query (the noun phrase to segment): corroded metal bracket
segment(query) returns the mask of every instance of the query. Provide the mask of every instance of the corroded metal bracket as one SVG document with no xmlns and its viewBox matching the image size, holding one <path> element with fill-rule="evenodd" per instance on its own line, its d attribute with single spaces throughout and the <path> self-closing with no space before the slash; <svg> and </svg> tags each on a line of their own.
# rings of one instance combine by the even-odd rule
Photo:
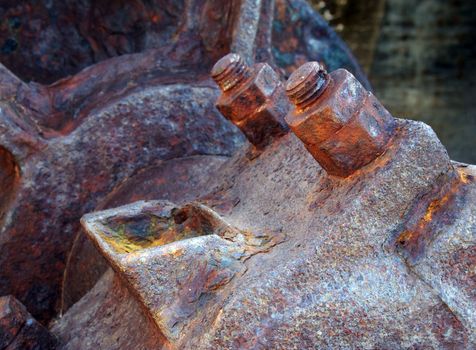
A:
<svg viewBox="0 0 476 350">
<path fill-rule="evenodd" d="M 115 271 L 119 273 L 129 285 L 167 340 L 177 348 L 196 332 L 206 329 L 217 315 L 221 305 L 231 290 L 228 285 L 235 276 L 243 274 L 246 270 L 244 263 L 251 255 L 266 251 L 284 240 L 283 234 L 256 234 L 239 230 L 228 223 L 211 209 L 198 203 L 193 203 L 178 207 L 167 201 L 146 201 L 85 215 L 82 219 L 82 224 L 89 236 L 108 260 Z"/>
</svg>

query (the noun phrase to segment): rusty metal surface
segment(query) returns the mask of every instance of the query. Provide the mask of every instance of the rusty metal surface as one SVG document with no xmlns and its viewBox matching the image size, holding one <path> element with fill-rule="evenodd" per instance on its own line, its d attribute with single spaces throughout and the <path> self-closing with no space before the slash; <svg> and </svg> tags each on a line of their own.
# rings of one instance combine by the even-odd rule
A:
<svg viewBox="0 0 476 350">
<path fill-rule="evenodd" d="M 170 22 L 161 28 L 141 2 L 96 5 L 88 30 L 83 32 L 95 54 L 105 52 L 114 58 L 90 57 L 77 66 L 103 61 L 51 85 L 26 84 L 1 65 L 0 138 L 0 179 L 8 185 L 1 190 L 0 293 L 14 293 L 40 321 L 48 322 L 59 308 L 68 312 L 56 318 L 51 328 L 63 349 L 158 349 L 249 349 L 420 348 L 467 349 L 476 347 L 475 293 L 476 191 L 474 167 L 453 163 L 432 130 L 423 123 L 393 119 L 366 88 L 366 81 L 340 41 L 304 1 L 266 0 L 218 1 L 194 0 L 179 3 L 164 2 L 159 17 L 170 11 Z M 281 119 L 289 105 L 279 80 L 309 58 L 323 59 L 326 67 L 350 65 L 363 85 L 344 69 L 327 75 L 321 67 L 288 82 L 289 96 L 297 106 L 290 121 L 292 133 L 287 133 Z M 219 108 L 250 140 L 252 145 L 214 109 L 214 103 L 242 84 L 246 89 L 236 110 Z M 149 27 L 142 34 L 153 42 L 132 46 L 133 32 L 110 35 L 110 25 L 120 23 L 125 29 L 142 20 Z M 8 7 L 9 33 L 22 34 L 23 15 L 35 9 L 26 3 Z M 212 73 L 224 92 L 221 96 L 207 74 L 215 60 L 231 50 L 244 58 L 219 67 Z M 72 3 L 50 2 L 46 10 L 38 3 L 39 23 L 55 11 L 68 15 Z M 31 57 L 22 50 L 9 57 L 12 67 Z M 100 31 L 93 32 L 105 12 L 103 5 L 113 10 Z M 222 79 L 228 69 L 245 74 L 228 82 Z M 298 128 L 301 106 L 312 122 Z M 76 68 L 61 64 L 52 68 L 59 76 Z M 315 103 L 330 104 L 325 112 L 314 113 Z M 79 227 L 79 217 L 91 210 L 81 221 L 91 241 Z M 51 62 L 50 49 L 44 49 L 44 61 Z M 131 16 L 114 22 L 124 10 Z M 258 114 L 271 106 L 277 113 Z M 186 14 L 174 22 L 177 13 Z M 270 64 L 254 63 L 264 59 Z"/>
<path fill-rule="evenodd" d="M 2 293 L 12 293 L 19 297 L 39 319 L 44 320 L 51 316 L 58 300 L 59 290 L 67 255 L 79 226 L 79 219 L 84 211 L 90 210 L 120 182 L 144 168 L 158 164 L 161 160 L 196 154 L 230 154 L 242 138 L 217 113 L 211 100 L 216 93 L 208 84 L 198 85 L 177 83 L 142 89 L 94 111 L 66 136 L 40 140 L 44 145 L 42 151 L 20 161 L 21 179 L 11 205 L 5 213 L 2 227 L 0 289 Z M 180 107 L 175 104 L 176 99 L 181 99 Z"/>
<path fill-rule="evenodd" d="M 446 276 L 446 281 L 433 272 L 422 276 L 401 257 L 399 245 L 395 238 L 402 234 L 408 216 L 420 216 L 417 208 L 425 195 L 434 196 L 443 181 L 458 192 L 474 193 L 473 168 L 462 168 L 450 161 L 445 150 L 429 127 L 421 123 L 398 120 L 397 134 L 384 154 L 346 179 L 329 177 L 292 133 L 276 140 L 257 157 L 244 150 L 228 161 L 217 178 L 212 179 L 214 191 L 198 200 L 217 212 L 220 222 L 253 235 L 268 231 L 272 237 L 286 237 L 280 244 L 274 245 L 261 254 L 252 254 L 244 263 L 247 272 L 235 274 L 212 293 L 203 287 L 209 285 L 210 275 L 193 266 L 202 259 L 220 271 L 222 265 L 214 263 L 226 259 L 231 242 L 220 241 L 220 233 L 191 238 L 153 248 L 142 247 L 122 255 L 108 247 L 101 235 L 117 232 L 118 227 L 110 224 L 127 217 L 127 222 L 135 223 L 158 204 L 141 202 L 84 217 L 85 225 L 111 263 L 136 293 L 149 312 L 155 315 L 158 329 L 167 339 L 167 347 L 209 349 L 291 349 L 363 347 L 368 348 L 449 348 L 466 349 L 474 346 L 473 299 L 474 282 L 468 274 L 474 266 L 474 202 L 458 195 L 459 207 L 448 206 L 454 221 L 447 221 L 448 228 L 465 238 L 451 242 L 448 254 L 439 255 L 435 265 L 431 255 L 425 254 L 434 270 Z M 184 309 L 175 303 L 188 295 L 186 290 L 203 291 L 201 308 Z M 458 291 L 456 304 L 447 294 L 450 290 Z M 439 285 L 428 283 L 428 278 L 446 282 Z M 427 251 L 436 249 L 437 240 L 432 240 Z M 185 258 L 194 250 L 197 260 Z M 134 235 L 141 235 L 150 231 L 139 229 Z M 183 281 L 175 278 L 184 270 Z M 437 236 L 443 241 L 449 237 L 445 234 Z M 216 242 L 211 245 L 203 243 L 206 239 Z M 453 259 L 459 259 L 459 265 L 454 266 Z M 209 297 L 216 302 L 208 305 Z M 224 208 L 226 202 L 235 204 Z M 160 278 L 156 271 L 164 271 Z"/>
<path fill-rule="evenodd" d="M 25 0 L 7 0 L 0 3 L 0 61 L 24 80 L 32 80 L 48 84 L 112 57 L 160 48 L 172 60 L 188 59 L 190 64 L 210 66 L 216 60 L 230 51 L 242 54 L 248 63 L 274 60 L 278 66 L 289 72 L 309 59 L 324 61 L 331 70 L 343 67 L 351 71 L 368 87 L 367 79 L 345 44 L 305 0 L 234 0 L 230 1 L 212 0 L 155 0 L 151 1 L 135 0 L 131 1 L 113 0 L 99 3 L 95 1 L 53 0 L 48 2 Z"/>
<path fill-rule="evenodd" d="M 228 294 L 220 289 L 232 280 L 246 271 L 244 263 L 252 255 L 267 251 L 284 240 L 284 236 L 277 233 L 267 232 L 243 232 L 227 223 L 213 210 L 197 203 L 178 207 L 169 202 L 152 201 L 150 202 L 139 202 L 119 208 L 87 215 L 82 219 L 88 233 L 111 264 L 137 294 L 140 301 L 145 305 L 150 316 L 156 323 L 160 331 L 167 340 L 166 347 L 186 347 L 190 339 L 184 340 L 183 334 L 191 330 L 191 338 L 198 336 L 210 327 L 216 313 Z"/>
<path fill-rule="evenodd" d="M 321 16 L 317 16 L 315 12 L 305 0 L 276 0 L 274 6 L 274 20 L 272 24 L 272 54 L 271 59 L 275 61 L 277 66 L 283 68 L 289 75 L 305 62 L 315 60 L 323 62 L 327 70 L 333 71 L 339 68 L 344 68 L 352 72 L 368 90 L 370 85 L 359 65 L 355 61 L 345 58 L 352 54 L 339 36 L 329 27 Z"/>
<path fill-rule="evenodd" d="M 92 289 L 61 318 L 52 325 L 51 331 L 58 339 L 58 348 L 67 350 L 90 349 L 103 349 L 114 350 L 131 349 L 152 350 L 161 349 L 164 341 L 157 332 L 153 323 L 145 314 L 140 304 L 110 268 Z"/>
<path fill-rule="evenodd" d="M 158 198 L 166 199 L 178 203 L 185 203 L 198 197 L 202 192 L 206 192 L 206 185 L 208 181 L 228 158 L 223 156 L 191 156 L 163 161 L 159 165 L 145 169 L 125 181 L 115 188 L 96 208 L 103 209 L 110 208 L 141 200 L 152 200 Z M 92 288 L 106 270 L 108 266 L 106 262 L 98 252 L 85 233 L 82 231 L 77 234 L 66 265 L 62 286 L 61 312 L 63 313 Z"/>
<path fill-rule="evenodd" d="M 396 128 L 383 153 L 345 178 L 329 176 L 292 132 L 275 139 L 261 151 L 246 147 L 224 163 L 216 174 L 204 174 L 203 189 L 193 193 L 200 198 L 187 203 L 175 204 L 165 201 L 140 202 L 86 215 L 83 224 L 90 237 L 155 324 L 157 336 L 163 349 L 270 349 L 347 348 L 356 346 L 366 348 L 440 348 L 463 349 L 475 347 L 474 249 L 476 241 L 474 219 L 474 169 L 452 162 L 431 128 L 422 123 L 393 119 Z M 336 105 L 337 113 L 360 100 L 358 95 L 352 95 L 348 104 Z M 100 332 L 94 337 L 108 339 L 108 335 Z M 68 319 L 79 313 L 71 308 Z M 98 324 L 108 324 L 103 315 Z M 342 140 L 352 144 L 353 139 Z"/>
<path fill-rule="evenodd" d="M 225 179 L 235 173 L 241 174 L 220 187 L 215 198 L 239 198 L 238 203 L 226 217 L 228 222 L 251 230 L 264 227 L 285 232 L 290 239 L 267 253 L 250 259 L 247 273 L 229 287 L 233 291 L 214 322 L 215 328 L 194 343 L 195 347 L 236 349 L 259 348 L 344 348 L 358 345 L 370 348 L 405 348 L 418 347 L 467 349 L 474 346 L 474 326 L 458 313 L 474 309 L 474 301 L 460 310 L 439 296 L 437 292 L 407 266 L 397 253 L 384 249 L 384 245 L 399 229 L 405 215 L 421 196 L 440 184 L 436 181 L 443 176 L 450 178 L 454 170 L 445 150 L 429 127 L 417 122 L 398 121 L 398 133 L 386 153 L 370 165 L 344 180 L 329 178 L 292 135 L 285 136 L 250 163 L 230 165 L 230 172 L 224 175 Z M 453 243 L 470 256 L 475 242 L 473 202 L 466 202 L 458 215 L 467 226 L 457 228 L 468 240 Z M 455 270 L 464 279 L 472 285 L 464 269 Z M 474 189 L 474 180 L 461 185 Z M 457 285 L 456 290 L 468 290 L 462 285 Z"/>
<path fill-rule="evenodd" d="M 29 314 L 24 305 L 11 296 L 0 297 L 0 348 L 7 350 L 48 350 L 56 347 L 57 342 L 55 338 L 45 327 L 40 324 Z"/>
<path fill-rule="evenodd" d="M 160 1 L 151 3 L 113 1 L 102 4 L 70 1 L 32 2 L 26 0 L 17 2 L 6 1 L 0 7 L 1 16 L 0 35 L 3 41 L 0 59 L 10 70 L 1 65 L 0 140 L 2 163 L 9 164 L 1 178 L 11 182 L 1 189 L 0 294 L 15 294 L 39 320 L 47 322 L 59 309 L 61 288 L 66 263 L 74 240 L 79 231 L 78 220 L 84 212 L 93 210 L 116 186 L 141 170 L 158 164 L 165 159 L 201 154 L 230 155 L 244 142 L 240 133 L 220 116 L 213 106 L 218 91 L 207 75 L 214 61 L 233 49 L 251 63 L 269 57 L 271 66 L 290 69 L 295 59 L 272 61 L 282 37 L 279 29 L 291 24 L 310 29 L 287 32 L 286 36 L 297 42 L 312 43 L 305 51 L 299 53 L 299 59 L 321 59 L 321 51 L 309 49 L 318 42 L 341 54 L 323 57 L 327 65 L 344 65 L 353 70 L 365 85 L 367 81 L 345 46 L 305 1 L 230 1 L 194 0 L 183 2 Z M 40 83 L 22 81 L 14 73 L 24 78 L 32 78 Z M 285 53 L 290 57 L 296 53 L 288 48 Z M 80 287 L 75 300 L 85 291 Z"/>
<path fill-rule="evenodd" d="M 476 330 L 476 316 L 474 312 L 476 301 L 476 228 L 474 215 L 476 203 L 475 190 L 475 168 L 460 164 L 455 164 L 456 172 L 449 180 L 439 186 L 419 201 L 395 241 L 391 241 L 405 260 L 410 269 L 435 290 L 438 295 L 471 330 Z"/>
</svg>

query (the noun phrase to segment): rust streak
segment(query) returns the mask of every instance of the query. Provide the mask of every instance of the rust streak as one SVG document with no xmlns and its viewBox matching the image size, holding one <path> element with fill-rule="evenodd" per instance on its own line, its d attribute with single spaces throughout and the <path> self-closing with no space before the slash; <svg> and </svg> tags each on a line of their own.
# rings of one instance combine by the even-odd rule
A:
<svg viewBox="0 0 476 350">
<path fill-rule="evenodd" d="M 463 168 L 457 168 L 447 181 L 442 180 L 443 183 L 437 183 L 432 191 L 419 200 L 412 208 L 407 218 L 405 227 L 397 237 L 395 243 L 396 248 L 404 257 L 408 263 L 413 264 L 417 263 L 431 244 L 443 227 L 454 222 L 457 213 L 465 200 L 466 185 L 473 180 L 471 175 L 465 173 Z"/>
</svg>

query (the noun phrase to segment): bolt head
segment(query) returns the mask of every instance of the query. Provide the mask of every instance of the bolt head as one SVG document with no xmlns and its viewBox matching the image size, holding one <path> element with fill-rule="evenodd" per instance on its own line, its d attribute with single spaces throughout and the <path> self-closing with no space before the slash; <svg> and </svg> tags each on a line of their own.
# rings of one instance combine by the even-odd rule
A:
<svg viewBox="0 0 476 350">
<path fill-rule="evenodd" d="M 211 71 L 211 76 L 214 78 L 223 74 L 229 68 L 234 66 L 239 63 L 241 59 L 239 55 L 234 53 L 231 53 L 226 55 L 216 62 Z"/>
<path fill-rule="evenodd" d="M 372 161 L 385 151 L 385 147 L 393 133 L 396 124 L 394 119 L 389 112 L 385 110 L 377 99 L 369 92 L 362 106 L 348 123 L 319 146 L 319 151 L 326 156 L 322 157 L 329 160 L 326 170 L 332 175 L 347 177 L 358 169 L 366 165 Z"/>
<path fill-rule="evenodd" d="M 285 94 L 284 89 L 276 89 L 275 93 L 269 98 L 265 104 L 254 113 L 243 119 L 235 124 L 243 131 L 249 141 L 258 148 L 263 148 L 271 142 L 276 137 L 284 135 L 289 129 L 284 120 L 284 117 L 289 109 L 290 105 Z"/>
<path fill-rule="evenodd" d="M 304 111 L 295 108 L 288 113 L 286 120 L 292 130 L 303 142 L 308 150 L 320 164 L 329 174 L 342 177 L 346 177 L 359 168 L 369 163 L 385 150 L 384 148 L 393 132 L 395 124 L 393 117 L 387 112 L 376 98 L 370 93 L 346 70 L 341 69 L 331 73 L 331 82 L 319 100 Z"/>
<path fill-rule="evenodd" d="M 330 74 L 331 80 L 327 88 L 318 101 L 303 111 L 297 108 L 293 108 L 286 117 L 286 121 L 290 127 L 303 142 L 307 144 L 317 144 L 322 142 L 327 139 L 341 128 L 348 122 L 363 100 L 367 92 L 363 86 L 355 79 L 351 73 L 343 69 L 340 69 Z"/>
<path fill-rule="evenodd" d="M 308 62 L 304 64 L 294 71 L 288 79 L 286 86 L 286 92 L 292 92 L 301 87 L 312 78 L 313 75 L 321 69 L 321 65 L 318 62 L 314 61 L 312 62 Z"/>
<path fill-rule="evenodd" d="M 297 108 L 302 110 L 311 105 L 320 97 L 325 90 L 329 81 L 328 75 L 323 66 L 317 62 L 308 62 L 297 69 L 289 78 L 286 85 L 286 92 L 290 100 L 294 103 Z"/>
<path fill-rule="evenodd" d="M 217 101 L 217 107 L 221 113 L 233 122 L 236 123 L 246 118 L 251 114 L 255 113 L 264 106 L 270 97 L 275 92 L 277 87 L 281 84 L 279 78 L 272 68 L 266 64 L 258 64 L 248 80 L 241 82 L 240 88 L 222 94 Z"/>
<path fill-rule="evenodd" d="M 236 54 L 228 54 L 218 61 L 213 68 L 211 73 L 212 77 L 215 81 L 220 87 L 222 91 L 227 91 L 233 88 L 243 80 L 247 78 L 249 69 L 248 68 L 241 57 Z"/>
</svg>

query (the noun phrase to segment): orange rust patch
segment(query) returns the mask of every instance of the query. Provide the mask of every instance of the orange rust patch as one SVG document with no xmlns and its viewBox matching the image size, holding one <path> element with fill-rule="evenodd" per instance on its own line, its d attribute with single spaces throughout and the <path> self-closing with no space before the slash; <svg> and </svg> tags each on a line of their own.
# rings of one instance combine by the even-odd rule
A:
<svg viewBox="0 0 476 350">
<path fill-rule="evenodd" d="M 446 204 L 449 200 L 453 198 L 455 187 L 453 187 L 451 192 L 446 194 L 440 199 L 436 199 L 430 203 L 430 204 L 425 215 L 422 219 L 422 222 L 430 222 L 432 219 L 434 214 L 437 214 Z"/>
<path fill-rule="evenodd" d="M 457 168 L 450 178 L 446 177 L 438 182 L 434 187 L 432 191 L 420 198 L 410 211 L 406 221 L 406 225 L 396 239 L 395 244 L 397 251 L 399 251 L 409 263 L 414 264 L 424 255 L 427 248 L 438 234 L 444 227 L 453 223 L 459 210 L 465 202 L 466 185 L 473 180 L 472 176 L 464 172 L 464 168 Z"/>
<path fill-rule="evenodd" d="M 474 176 L 465 172 L 463 168 L 458 168 L 457 171 L 458 177 L 459 175 L 460 180 L 463 184 L 467 184 L 473 181 L 474 181 Z"/>
</svg>

